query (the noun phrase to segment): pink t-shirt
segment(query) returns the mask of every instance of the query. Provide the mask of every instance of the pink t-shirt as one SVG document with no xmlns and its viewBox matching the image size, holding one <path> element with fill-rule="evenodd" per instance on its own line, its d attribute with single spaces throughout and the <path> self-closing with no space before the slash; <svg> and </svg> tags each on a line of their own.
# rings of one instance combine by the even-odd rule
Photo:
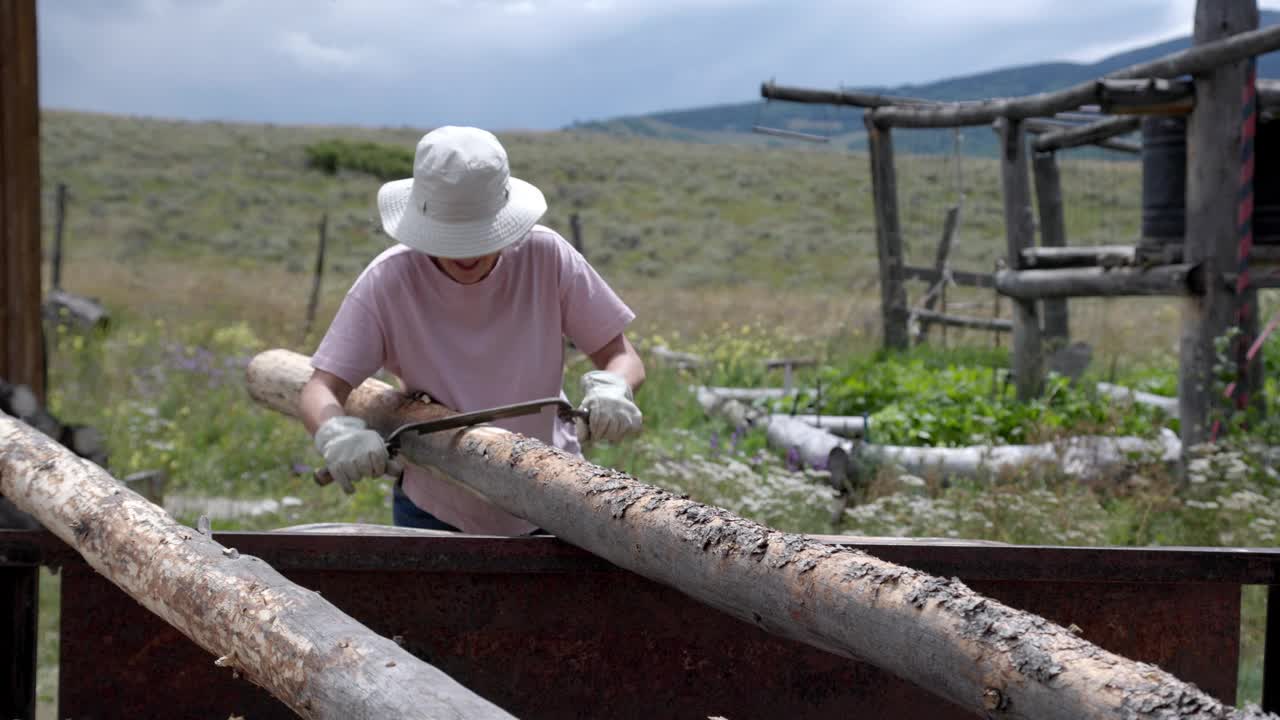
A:
<svg viewBox="0 0 1280 720">
<path fill-rule="evenodd" d="M 312 359 L 312 366 L 342 378 L 355 387 L 382 368 L 399 378 L 405 391 L 424 391 L 434 400 L 462 413 L 549 396 L 563 396 L 564 336 L 585 353 L 593 353 L 619 334 L 636 316 L 587 262 L 561 235 L 539 224 L 521 240 L 503 250 L 493 270 L 480 283 L 461 285 L 440 270 L 427 255 L 399 244 L 381 253 L 356 279 Z M 516 535 L 532 531 L 535 527 L 439 477 L 430 470 L 408 464 L 404 477 L 404 492 L 415 504 L 466 533 Z M 581 453 L 572 424 L 560 421 L 551 407 L 539 414 L 494 421 L 496 425 L 575 453 Z"/>
</svg>

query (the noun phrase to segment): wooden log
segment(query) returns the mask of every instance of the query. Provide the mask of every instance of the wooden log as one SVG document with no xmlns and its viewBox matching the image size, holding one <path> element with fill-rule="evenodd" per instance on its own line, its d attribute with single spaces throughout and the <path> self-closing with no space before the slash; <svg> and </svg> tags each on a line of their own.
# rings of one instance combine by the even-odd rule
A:
<svg viewBox="0 0 1280 720">
<path fill-rule="evenodd" d="M 951 269 L 949 274 L 953 283 L 958 286 L 963 287 L 994 288 L 994 276 L 990 273 L 980 273 Z M 933 268 L 907 265 L 902 267 L 904 279 L 919 280 L 934 284 L 940 281 L 944 277 L 942 273 Z"/>
<path fill-rule="evenodd" d="M 1158 408 L 1173 418 L 1178 418 L 1179 412 L 1179 403 L 1177 397 L 1169 397 L 1141 391 L 1110 383 L 1099 382 L 1096 387 L 1099 393 L 1116 399 L 1125 400 L 1133 403 L 1152 406 Z"/>
<path fill-rule="evenodd" d="M 865 116 L 867 132 L 877 233 L 877 246 L 880 278 L 883 346 L 891 350 L 906 350 L 909 346 L 906 309 L 907 301 L 903 275 L 904 257 L 899 217 L 895 166 L 891 130 L 877 126 Z"/>
<path fill-rule="evenodd" d="M 853 451 L 852 441 L 787 415 L 774 414 L 768 416 L 765 431 L 768 444 L 772 447 L 787 452 L 795 452 L 806 467 L 830 471 L 834 468 L 846 469 Z M 833 486 L 840 487 L 842 478 L 833 479 Z"/>
<path fill-rule="evenodd" d="M 1042 246 L 1023 249 L 1021 256 L 1023 269 L 1048 269 L 1090 267 L 1102 267 L 1107 268 L 1132 266 L 1137 263 L 1135 245 L 1067 246 L 1058 240 L 1061 236 L 1059 229 L 1049 230 L 1044 220 L 1045 216 L 1042 203 L 1041 221 L 1042 235 Z M 1059 202 L 1059 214 L 1061 206 Z"/>
<path fill-rule="evenodd" d="M 1246 56 L 1221 61 L 1195 71 L 1196 107 L 1187 122 L 1186 218 L 1183 263 L 1202 264 L 1205 278 L 1218 278 L 1224 272 L 1236 269 L 1238 244 L 1237 223 L 1242 134 L 1241 129 L 1242 101 L 1246 78 Z M 1188 447 L 1209 439 L 1211 412 L 1216 409 L 1229 414 L 1230 406 L 1214 388 L 1215 343 L 1234 323 L 1238 300 L 1256 300 L 1256 291 L 1241 299 L 1219 282 L 1206 282 L 1203 293 L 1189 296 L 1184 302 L 1180 352 L 1179 414 L 1182 440 Z M 1192 50 L 1215 47 L 1269 31 L 1280 32 L 1280 25 L 1254 32 L 1260 18 L 1255 0 L 1198 0 L 1196 8 Z"/>
<path fill-rule="evenodd" d="M 1065 129 L 1078 127 L 1080 123 L 1068 122 L 1061 122 L 1056 119 L 1036 118 L 1025 119 L 1027 133 L 1040 135 Z M 1114 138 L 1097 141 L 1094 146 L 1134 155 L 1141 154 L 1141 143 Z M 1094 122 L 1096 118 L 1088 120 Z"/>
<path fill-rule="evenodd" d="M 785 397 L 789 394 L 786 390 L 779 388 L 744 388 L 713 386 L 693 387 L 695 394 L 705 391 L 724 399 L 751 402 L 766 399 L 776 399 Z"/>
<path fill-rule="evenodd" d="M 1060 176 L 1056 153 L 1050 152 L 1038 152 L 1033 157 L 1032 165 L 1039 218 L 1041 248 L 1030 247 L 1022 249 L 1020 256 L 1021 267 L 1032 267 L 1027 255 L 1039 249 L 1051 253 L 1066 254 L 1066 235 Z M 1065 346 L 1069 341 L 1069 309 L 1065 299 L 1051 299 L 1043 302 L 1043 332 L 1050 345 L 1058 347 Z"/>
<path fill-rule="evenodd" d="M 790 417 L 844 438 L 855 439 L 863 437 L 866 431 L 867 423 L 867 418 L 860 416 L 820 415 L 812 414 L 797 414 Z"/>
<path fill-rule="evenodd" d="M 1007 260 L 1010 267 L 1019 269 L 1023 250 L 1034 245 L 1034 220 L 1032 208 L 1026 137 L 1020 119 L 1001 118 L 999 127 L 1001 138 L 1001 176 L 1007 245 Z M 1022 401 L 1028 401 L 1040 394 L 1044 378 L 1044 362 L 1038 306 L 1034 300 L 1014 298 L 1012 304 L 1012 365 L 1017 398 Z"/>
<path fill-rule="evenodd" d="M 54 290 L 61 290 L 61 275 L 63 260 L 63 241 L 67 194 L 67 186 L 63 183 L 59 182 L 56 187 L 54 244 L 51 262 L 51 283 Z"/>
<path fill-rule="evenodd" d="M 1235 710 L 1156 667 L 1112 654 L 1058 625 L 974 593 L 959 581 L 931 576 L 848 548 L 834 548 L 794 534 L 780 532 L 590 463 L 584 459 L 494 426 L 402 437 L 402 450 L 407 461 L 432 466 L 500 507 L 611 563 L 673 588 L 766 631 L 880 667 L 981 716 L 1059 720 L 1100 717 L 1161 718 L 1258 718 L 1257 712 Z M 274 349 L 256 356 L 248 368 L 247 388 L 257 402 L 294 416 L 301 389 L 312 374 L 306 355 Z M 411 399 L 381 382 L 368 379 L 348 397 L 345 409 L 384 433 L 406 422 L 446 416 L 451 411 Z"/>
<path fill-rule="evenodd" d="M 1054 468 L 1068 476 L 1093 483 L 1109 473 L 1131 468 L 1136 458 L 1151 462 L 1176 462 L 1181 454 L 1181 444 L 1172 432 L 1166 429 L 1158 439 L 1106 436 L 1082 436 L 1067 438 L 1059 441 L 1025 445 L 982 445 L 963 447 L 926 447 L 887 445 L 864 443 L 858 448 L 863 457 L 883 463 L 896 465 L 906 472 L 917 475 L 937 474 L 954 477 L 978 477 L 1025 469 L 1037 465 Z"/>
<path fill-rule="evenodd" d="M 1119 118 L 1108 118 L 1092 123 L 1045 133 L 1038 136 L 1033 142 L 1033 151 L 1041 153 L 1093 144 L 1139 130 L 1140 118 L 1134 117 L 1121 117 Z"/>
<path fill-rule="evenodd" d="M 938 280 L 932 283 L 923 303 L 923 311 L 933 311 L 941 298 L 945 296 L 947 280 L 945 273 L 947 269 L 949 255 L 958 225 L 960 206 L 954 205 L 947 209 L 944 219 L 942 235 L 935 253 L 934 270 L 938 275 Z M 923 342 L 927 336 L 928 322 L 918 317 L 920 325 L 916 338 L 917 343 Z"/>
<path fill-rule="evenodd" d="M 1190 81 L 1183 79 L 1146 78 L 1142 79 L 1119 79 L 1105 78 L 1098 81 L 1099 89 L 1098 105 L 1102 111 L 1118 114 L 1159 114 L 1184 115 L 1192 110 L 1194 103 L 1194 87 Z"/>
<path fill-rule="evenodd" d="M 770 100 L 780 100 L 799 103 L 837 105 L 865 108 L 873 108 L 892 105 L 930 105 L 938 102 L 923 99 L 888 95 L 851 90 L 826 91 L 776 85 L 772 80 L 761 85 L 761 97 Z"/>
<path fill-rule="evenodd" d="M 830 142 L 830 138 L 826 136 L 780 128 L 758 125 L 753 125 L 751 130 L 755 133 L 798 140 L 820 144 Z"/>
<path fill-rule="evenodd" d="M 1146 268 L 1063 268 L 1043 270 L 1003 270 L 996 273 L 996 288 L 1001 294 L 1020 300 L 1029 301 L 1052 298 L 1140 296 L 1187 296 L 1192 294 L 1196 266 L 1179 264 Z"/>
<path fill-rule="evenodd" d="M 1098 80 L 1084 82 L 1058 91 L 1015 98 L 983 100 L 935 105 L 886 106 L 868 111 L 872 121 L 887 127 L 949 127 L 989 124 L 1002 116 L 1016 119 L 1053 115 L 1099 101 L 1101 84 Z M 1155 60 L 1134 65 L 1110 74 L 1105 79 L 1157 78 L 1166 79 L 1209 72 L 1216 68 L 1230 66 L 1248 58 L 1280 49 L 1280 25 L 1243 33 L 1225 39 L 1205 42 L 1196 46 Z M 1201 95 L 1197 88 L 1196 103 L 1200 103 Z"/>
<path fill-rule="evenodd" d="M 110 324 L 109 313 L 97 300 L 54 288 L 47 294 L 43 306 L 44 317 L 51 323 L 62 324 L 82 330 L 105 330 Z"/>
<path fill-rule="evenodd" d="M 1012 320 L 1000 318 L 992 318 L 954 315 L 945 313 L 920 310 L 914 310 L 913 315 L 922 322 L 952 327 L 1001 332 L 1013 332 Z"/>
<path fill-rule="evenodd" d="M 86 463 L 20 421 L 0 415 L 0 492 L 82 555 L 90 566 L 210 653 L 219 665 L 261 686 L 304 718 L 508 718 L 512 717 L 401 648 L 347 616 L 316 593 L 296 585 L 257 558 L 242 554 L 174 521 L 168 514 L 121 484 L 97 466 Z"/>
</svg>

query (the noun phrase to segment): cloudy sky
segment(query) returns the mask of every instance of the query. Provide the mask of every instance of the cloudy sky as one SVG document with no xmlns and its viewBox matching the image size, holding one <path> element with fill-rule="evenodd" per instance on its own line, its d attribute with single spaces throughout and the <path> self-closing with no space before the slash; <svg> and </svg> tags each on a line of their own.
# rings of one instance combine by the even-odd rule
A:
<svg viewBox="0 0 1280 720">
<path fill-rule="evenodd" d="M 1051 60 L 1092 61 L 1113 52 L 1189 33 L 1195 0 L 622 0 L 39 0 L 40 90 L 44 107 L 198 119 L 427 127 L 445 123 L 478 125 L 495 129 L 552 129 L 580 120 L 757 99 L 761 81 L 815 87 L 880 86 L 929 81 L 1007 66 Z"/>
</svg>

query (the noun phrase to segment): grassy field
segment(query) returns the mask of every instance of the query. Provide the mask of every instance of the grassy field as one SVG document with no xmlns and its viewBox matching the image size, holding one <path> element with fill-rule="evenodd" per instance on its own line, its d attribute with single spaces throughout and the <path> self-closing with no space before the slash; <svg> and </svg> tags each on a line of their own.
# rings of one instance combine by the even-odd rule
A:
<svg viewBox="0 0 1280 720">
<path fill-rule="evenodd" d="M 545 223 L 568 235 L 570 212 L 582 217 L 587 255 L 638 312 L 633 338 L 645 352 L 658 344 L 701 354 L 711 363 L 693 374 L 650 363 L 650 379 L 638 396 L 648 430 L 637 442 L 592 448 L 590 458 L 771 525 L 795 532 L 964 537 L 1024 543 L 1211 545 L 1274 545 L 1280 488 L 1268 467 L 1241 442 L 1203 460 L 1185 483 L 1158 463 L 1136 463 L 1128 482 L 1098 488 L 1042 472 L 906 489 L 886 470 L 836 528 L 830 523 L 832 493 L 820 473 L 765 448 L 763 437 L 706 417 L 687 388 L 691 383 L 777 385 L 781 374 L 764 370 L 763 359 L 786 355 L 815 357 L 820 366 L 799 376 L 800 385 L 832 388 L 825 411 L 865 412 L 907 440 L 1040 439 L 1084 431 L 1150 434 L 1167 421 L 1066 386 L 1043 405 L 1020 407 L 990 378 L 1003 376 L 1005 338 L 956 331 L 905 357 L 877 356 L 879 300 L 867 159 L 861 154 L 685 144 L 577 133 L 503 134 L 516 174 L 544 188 L 551 208 Z M 388 243 L 375 222 L 376 178 L 350 171 L 331 176 L 306 168 L 306 146 L 336 137 L 412 146 L 422 130 L 201 124 L 49 112 L 41 130 L 47 242 L 51 242 L 54 185 L 70 187 L 63 286 L 101 299 L 112 312 L 112 330 L 91 336 L 59 330 L 50 341 L 50 405 L 63 420 L 93 424 L 107 432 L 113 475 L 164 468 L 170 497 L 283 500 L 273 512 L 213 519 L 217 529 L 265 529 L 319 521 L 390 522 L 387 481 L 366 482 L 353 497 L 313 485 L 309 472 L 319 459 L 299 423 L 254 406 L 243 388 L 243 366 L 254 353 L 280 346 L 309 354 L 355 274 Z M 900 158 L 901 207 L 910 261 L 929 264 L 947 206 L 962 206 L 955 267 L 989 271 L 1004 248 L 997 168 L 991 160 L 938 155 Z M 1073 301 L 1073 335 L 1095 347 L 1090 376 L 1169 393 L 1175 375 L 1178 305 L 1160 300 Z M 1069 234 L 1074 244 L 1132 241 L 1140 218 L 1137 164 L 1066 158 L 1063 164 Z M 1241 698 L 1258 698 L 1261 594 L 1246 596 Z M 328 214 L 331 248 L 316 330 L 302 332 L 319 221 Z M 50 701 L 55 691 L 56 626 L 43 626 L 41 692 Z M 955 292 L 948 301 L 970 315 L 1001 311 L 991 293 Z M 56 577 L 45 579 L 45 623 L 57 594 Z M 570 394 L 586 364 L 577 357 L 565 373 Z M 195 523 L 199 504 L 174 511 L 183 522 Z"/>
</svg>

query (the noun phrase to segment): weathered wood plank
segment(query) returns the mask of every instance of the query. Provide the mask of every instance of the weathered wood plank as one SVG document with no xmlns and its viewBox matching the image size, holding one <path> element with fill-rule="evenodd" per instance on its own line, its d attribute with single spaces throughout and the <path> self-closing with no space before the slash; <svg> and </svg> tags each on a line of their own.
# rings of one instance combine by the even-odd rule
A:
<svg viewBox="0 0 1280 720">
<path fill-rule="evenodd" d="M 961 316 L 933 311 L 917 310 L 912 313 L 922 322 L 953 327 L 1004 332 L 1013 332 L 1012 320 L 1001 318 L 992 318 L 969 316 Z"/>
<path fill-rule="evenodd" d="M 994 275 L 990 273 L 981 273 L 951 269 L 950 276 L 953 283 L 958 286 L 965 287 L 994 288 Z M 903 267 L 903 279 L 923 281 L 933 284 L 938 282 L 944 275 L 934 268 L 907 265 Z"/>
<path fill-rule="evenodd" d="M 1078 267 L 1122 267 L 1136 264 L 1136 247 L 1126 245 L 1068 246 L 1061 244 L 1059 239 L 1065 234 L 1058 229 L 1051 229 L 1046 223 L 1043 203 L 1041 216 L 1042 246 L 1025 249 L 1021 254 L 1024 267 L 1028 269 L 1048 269 Z M 1055 246 L 1048 243 L 1060 243 Z M 1061 206 L 1059 202 L 1059 214 Z"/>
<path fill-rule="evenodd" d="M 0 415 L 0 492 L 82 555 L 88 564 L 150 610 L 212 654 L 211 661 L 261 686 L 305 718 L 511 718 L 508 714 L 467 690 L 443 673 L 350 618 L 314 592 L 295 585 L 258 558 L 243 554 L 173 520 L 169 515 L 92 464 L 84 462 L 46 436 L 7 415 Z"/>
<path fill-rule="evenodd" d="M 430 466 L 501 507 L 618 566 L 664 584 L 767 631 L 878 666 L 979 715 L 1044 720 L 1114 717 L 1151 718 L 1258 718 L 1257 712 L 1234 710 L 1158 668 L 1112 654 L 1060 626 L 977 594 L 956 580 L 936 577 L 846 548 L 833 548 L 799 535 L 783 533 L 591 463 L 582 458 L 493 426 L 403 437 L 402 450 L 407 461 Z M 259 354 L 248 366 L 248 390 L 260 404 L 296 416 L 298 398 L 312 371 L 306 356 L 281 349 Z M 411 399 L 382 382 L 368 380 L 350 394 L 345 409 L 384 433 L 410 421 L 442 417 L 451 411 Z"/>
</svg>

